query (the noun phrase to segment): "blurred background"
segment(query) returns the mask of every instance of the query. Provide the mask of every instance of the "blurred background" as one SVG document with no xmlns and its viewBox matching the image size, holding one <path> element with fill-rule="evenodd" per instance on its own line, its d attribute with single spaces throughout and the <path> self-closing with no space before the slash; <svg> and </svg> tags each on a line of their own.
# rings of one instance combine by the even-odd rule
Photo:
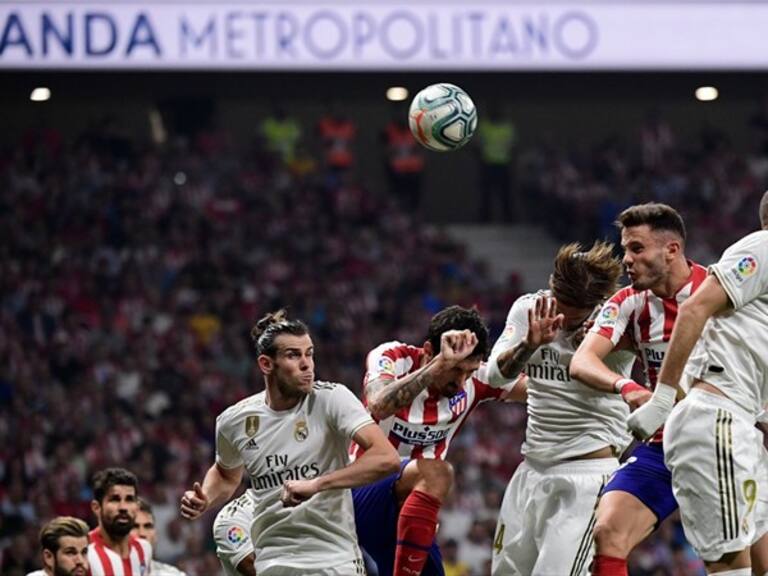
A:
<svg viewBox="0 0 768 576">
<path fill-rule="evenodd" d="M 450 303 L 478 307 L 497 337 L 515 297 L 544 286 L 559 243 L 617 237 L 611 222 L 629 204 L 654 200 L 669 203 L 683 213 L 689 232 L 688 256 L 709 264 L 734 240 L 758 227 L 757 206 L 768 177 L 768 8 L 757 2 L 408 2 L 180 3 L 135 2 L 2 2 L 0 8 L 0 574 L 14 576 L 41 567 L 36 532 L 51 516 L 69 514 L 91 521 L 89 479 L 95 469 L 121 465 L 140 476 L 140 493 L 153 504 L 159 536 L 156 558 L 174 563 L 193 576 L 219 573 L 209 529 L 215 513 L 192 525 L 177 516 L 179 495 L 213 462 L 214 420 L 222 408 L 264 387 L 251 353 L 249 330 L 260 315 L 283 305 L 310 325 L 317 347 L 319 376 L 360 391 L 365 353 L 379 343 L 394 339 L 421 345 L 430 316 Z M 519 462 L 526 417 L 524 406 L 485 406 L 471 418 L 450 449 L 458 480 L 451 500 L 443 509 L 439 534 L 450 575 L 488 575 L 493 531 L 504 488 Z M 418 90 L 440 80 L 464 87 L 477 104 L 481 124 L 472 141 L 461 151 L 439 154 L 420 148 L 406 129 L 408 104 Z M 629 568 L 635 576 L 684 576 L 704 573 L 674 517 L 634 552 Z"/>
</svg>

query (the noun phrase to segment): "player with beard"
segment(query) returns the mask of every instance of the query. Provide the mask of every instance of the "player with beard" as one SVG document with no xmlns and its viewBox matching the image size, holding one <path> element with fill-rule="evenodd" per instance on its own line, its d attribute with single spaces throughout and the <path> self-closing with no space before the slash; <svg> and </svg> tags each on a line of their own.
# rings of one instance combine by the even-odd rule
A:
<svg viewBox="0 0 768 576">
<path fill-rule="evenodd" d="M 66 516 L 54 518 L 44 526 L 40 533 L 40 539 L 44 569 L 27 574 L 27 576 L 88 576 L 88 525 L 80 519 Z"/>
<path fill-rule="evenodd" d="M 135 524 L 138 510 L 137 477 L 129 471 L 121 468 L 109 468 L 95 473 L 93 480 L 93 499 L 91 507 L 98 521 L 98 525 L 90 534 L 91 543 L 88 548 L 88 558 L 92 576 L 145 576 L 149 574 L 150 564 L 152 557 L 152 548 L 148 541 L 136 537 L 131 534 Z"/>
<path fill-rule="evenodd" d="M 746 576 L 768 573 L 768 560 L 765 556 L 767 530 L 764 503 L 766 457 L 762 436 L 754 425 L 763 418 L 768 399 L 768 196 L 766 191 L 760 205 L 761 230 L 749 234 L 726 249 L 718 262 L 709 267 L 709 274 L 699 289 L 682 305 L 659 374 L 657 387 L 651 399 L 629 417 L 629 427 L 641 440 L 649 437 L 664 424 L 664 459 L 671 472 L 673 489 L 680 505 L 681 518 L 686 537 L 704 561 L 709 575 Z M 675 406 L 674 399 L 684 393 L 688 395 Z"/>
<path fill-rule="evenodd" d="M 619 290 L 604 304 L 591 330 L 575 353 L 570 365 L 570 375 L 593 388 L 621 396 L 632 410 L 651 398 L 650 390 L 609 367 L 604 360 L 614 349 L 634 349 L 652 389 L 656 386 L 658 373 L 682 303 L 695 292 L 708 275 L 705 268 L 686 259 L 684 252 L 686 237 L 685 225 L 678 212 L 666 204 L 648 203 L 627 208 L 618 217 L 624 265 L 632 285 Z M 648 443 L 636 446 L 629 457 L 606 484 L 598 505 L 594 536 L 596 550 L 592 573 L 597 576 L 627 576 L 627 555 L 667 517 L 678 508 L 672 489 L 670 472 L 665 465 L 661 432 Z"/>
<path fill-rule="evenodd" d="M 374 482 L 398 469 L 399 463 L 396 452 L 357 398 L 344 385 L 314 380 L 314 345 L 304 322 L 287 318 L 284 309 L 260 319 L 252 331 L 259 367 L 265 378 L 265 391 L 249 397 L 228 408 L 216 420 L 216 460 L 206 474 L 202 484 L 196 483 L 181 498 L 181 514 L 188 519 L 196 519 L 210 508 L 231 498 L 246 471 L 250 478 L 254 517 L 250 530 L 255 553 L 255 569 L 258 576 L 357 576 L 365 573 L 356 535 L 350 488 Z M 366 450 L 363 456 L 349 465 L 348 448 L 352 439 Z"/>
<path fill-rule="evenodd" d="M 504 331 L 492 350 L 489 363 L 493 368 L 490 382 L 507 380 L 524 371 L 528 378 L 527 426 L 522 451 L 526 459 L 516 470 L 506 489 L 497 524 L 492 571 L 493 575 L 585 575 L 592 559 L 591 532 L 597 500 L 608 476 L 619 466 L 618 457 L 630 443 L 632 437 L 626 432 L 627 406 L 618 395 L 594 390 L 569 377 L 569 363 L 587 328 L 602 304 L 616 289 L 622 272 L 621 262 L 613 255 L 613 244 L 596 242 L 589 250 L 584 251 L 575 243 L 562 246 L 556 255 L 548 289 L 520 296 L 510 309 Z M 630 376 L 634 357 L 631 352 L 619 352 L 605 359 L 614 371 Z"/>
<path fill-rule="evenodd" d="M 425 343 L 419 347 L 395 341 L 386 342 L 372 350 L 367 357 L 363 392 L 367 407 L 403 458 L 400 472 L 373 484 L 353 491 L 359 542 L 376 563 L 380 574 L 439 576 L 444 574 L 440 551 L 435 539 L 439 509 L 453 485 L 453 468 L 446 458 L 450 443 L 470 414 L 479 404 L 488 401 L 524 401 L 526 396 L 524 378 L 500 381 L 492 386 L 489 381 L 490 366 L 484 362 L 489 346 L 488 330 L 476 309 L 451 306 L 437 313 L 430 321 Z M 365 451 L 353 445 L 352 457 L 357 457 Z"/>
<path fill-rule="evenodd" d="M 136 517 L 136 521 L 134 526 L 133 535 L 147 541 L 151 544 L 153 551 L 156 550 L 157 532 L 155 525 L 154 514 L 151 505 L 145 500 L 138 498 L 138 504 L 139 508 Z M 151 576 L 186 576 L 184 572 L 173 566 L 153 559 L 151 561 Z"/>
</svg>

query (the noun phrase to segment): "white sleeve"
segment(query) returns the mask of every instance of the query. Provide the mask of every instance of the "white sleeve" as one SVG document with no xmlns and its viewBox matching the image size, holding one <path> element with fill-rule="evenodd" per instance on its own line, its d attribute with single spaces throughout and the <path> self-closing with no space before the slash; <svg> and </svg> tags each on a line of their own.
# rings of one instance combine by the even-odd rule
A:
<svg viewBox="0 0 768 576">
<path fill-rule="evenodd" d="M 326 409 L 329 421 L 334 428 L 347 438 L 352 438 L 357 431 L 366 425 L 374 423 L 372 418 L 358 398 L 345 386 L 340 384 L 331 384 L 332 387 L 325 396 L 327 404 Z"/>
<path fill-rule="evenodd" d="M 725 250 L 720 260 L 709 268 L 709 272 L 717 277 L 736 311 L 756 298 L 768 292 L 768 231 L 759 231 L 751 234 L 740 240 Z"/>
<path fill-rule="evenodd" d="M 227 426 L 222 414 L 217 418 L 216 425 L 216 463 L 223 468 L 228 469 L 236 468 L 244 464 L 240 453 L 231 442 L 226 433 Z"/>
<path fill-rule="evenodd" d="M 498 366 L 498 357 L 503 353 L 519 344 L 527 336 L 528 326 L 528 310 L 535 305 L 536 297 L 527 294 L 517 299 L 509 311 L 504 330 L 494 345 L 489 358 L 487 370 L 487 379 L 490 386 L 497 388 L 507 386 L 518 378 L 512 380 L 505 378 L 501 373 Z"/>
</svg>

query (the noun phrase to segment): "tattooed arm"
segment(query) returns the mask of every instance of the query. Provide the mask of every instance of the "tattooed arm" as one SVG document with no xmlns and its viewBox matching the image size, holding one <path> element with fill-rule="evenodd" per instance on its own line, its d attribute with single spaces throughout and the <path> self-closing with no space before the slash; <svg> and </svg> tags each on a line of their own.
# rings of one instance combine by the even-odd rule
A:
<svg viewBox="0 0 768 576">
<path fill-rule="evenodd" d="M 377 378 L 367 383 L 365 390 L 367 405 L 372 416 L 378 421 L 387 418 L 400 409 L 410 405 L 415 398 L 441 375 L 469 356 L 473 351 L 477 343 L 477 336 L 468 330 L 457 331 L 452 330 L 441 334 L 441 351 L 421 368 L 400 378 Z"/>
<path fill-rule="evenodd" d="M 499 355 L 496 360 L 500 373 L 507 379 L 513 379 L 521 373 L 527 362 L 539 346 L 534 347 L 530 346 L 524 339 L 521 342 L 509 349 Z"/>
</svg>

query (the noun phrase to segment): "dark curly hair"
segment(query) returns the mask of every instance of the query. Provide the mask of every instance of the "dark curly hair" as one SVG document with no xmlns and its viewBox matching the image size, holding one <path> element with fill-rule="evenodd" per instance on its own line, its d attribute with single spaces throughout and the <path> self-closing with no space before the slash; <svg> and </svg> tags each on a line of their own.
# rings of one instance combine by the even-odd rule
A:
<svg viewBox="0 0 768 576">
<path fill-rule="evenodd" d="M 94 473 L 92 484 L 94 499 L 101 503 L 109 490 L 111 488 L 115 486 L 132 486 L 138 493 L 138 481 L 136 475 L 129 471 L 123 468 L 108 468 Z"/>
<path fill-rule="evenodd" d="M 444 332 L 451 330 L 461 330 L 468 329 L 476 335 L 478 342 L 471 355 L 485 358 L 489 350 L 489 331 L 475 307 L 470 309 L 455 305 L 444 309 L 432 317 L 428 328 L 427 339 L 431 344 L 434 354 L 439 354 L 441 337 Z"/>
</svg>

